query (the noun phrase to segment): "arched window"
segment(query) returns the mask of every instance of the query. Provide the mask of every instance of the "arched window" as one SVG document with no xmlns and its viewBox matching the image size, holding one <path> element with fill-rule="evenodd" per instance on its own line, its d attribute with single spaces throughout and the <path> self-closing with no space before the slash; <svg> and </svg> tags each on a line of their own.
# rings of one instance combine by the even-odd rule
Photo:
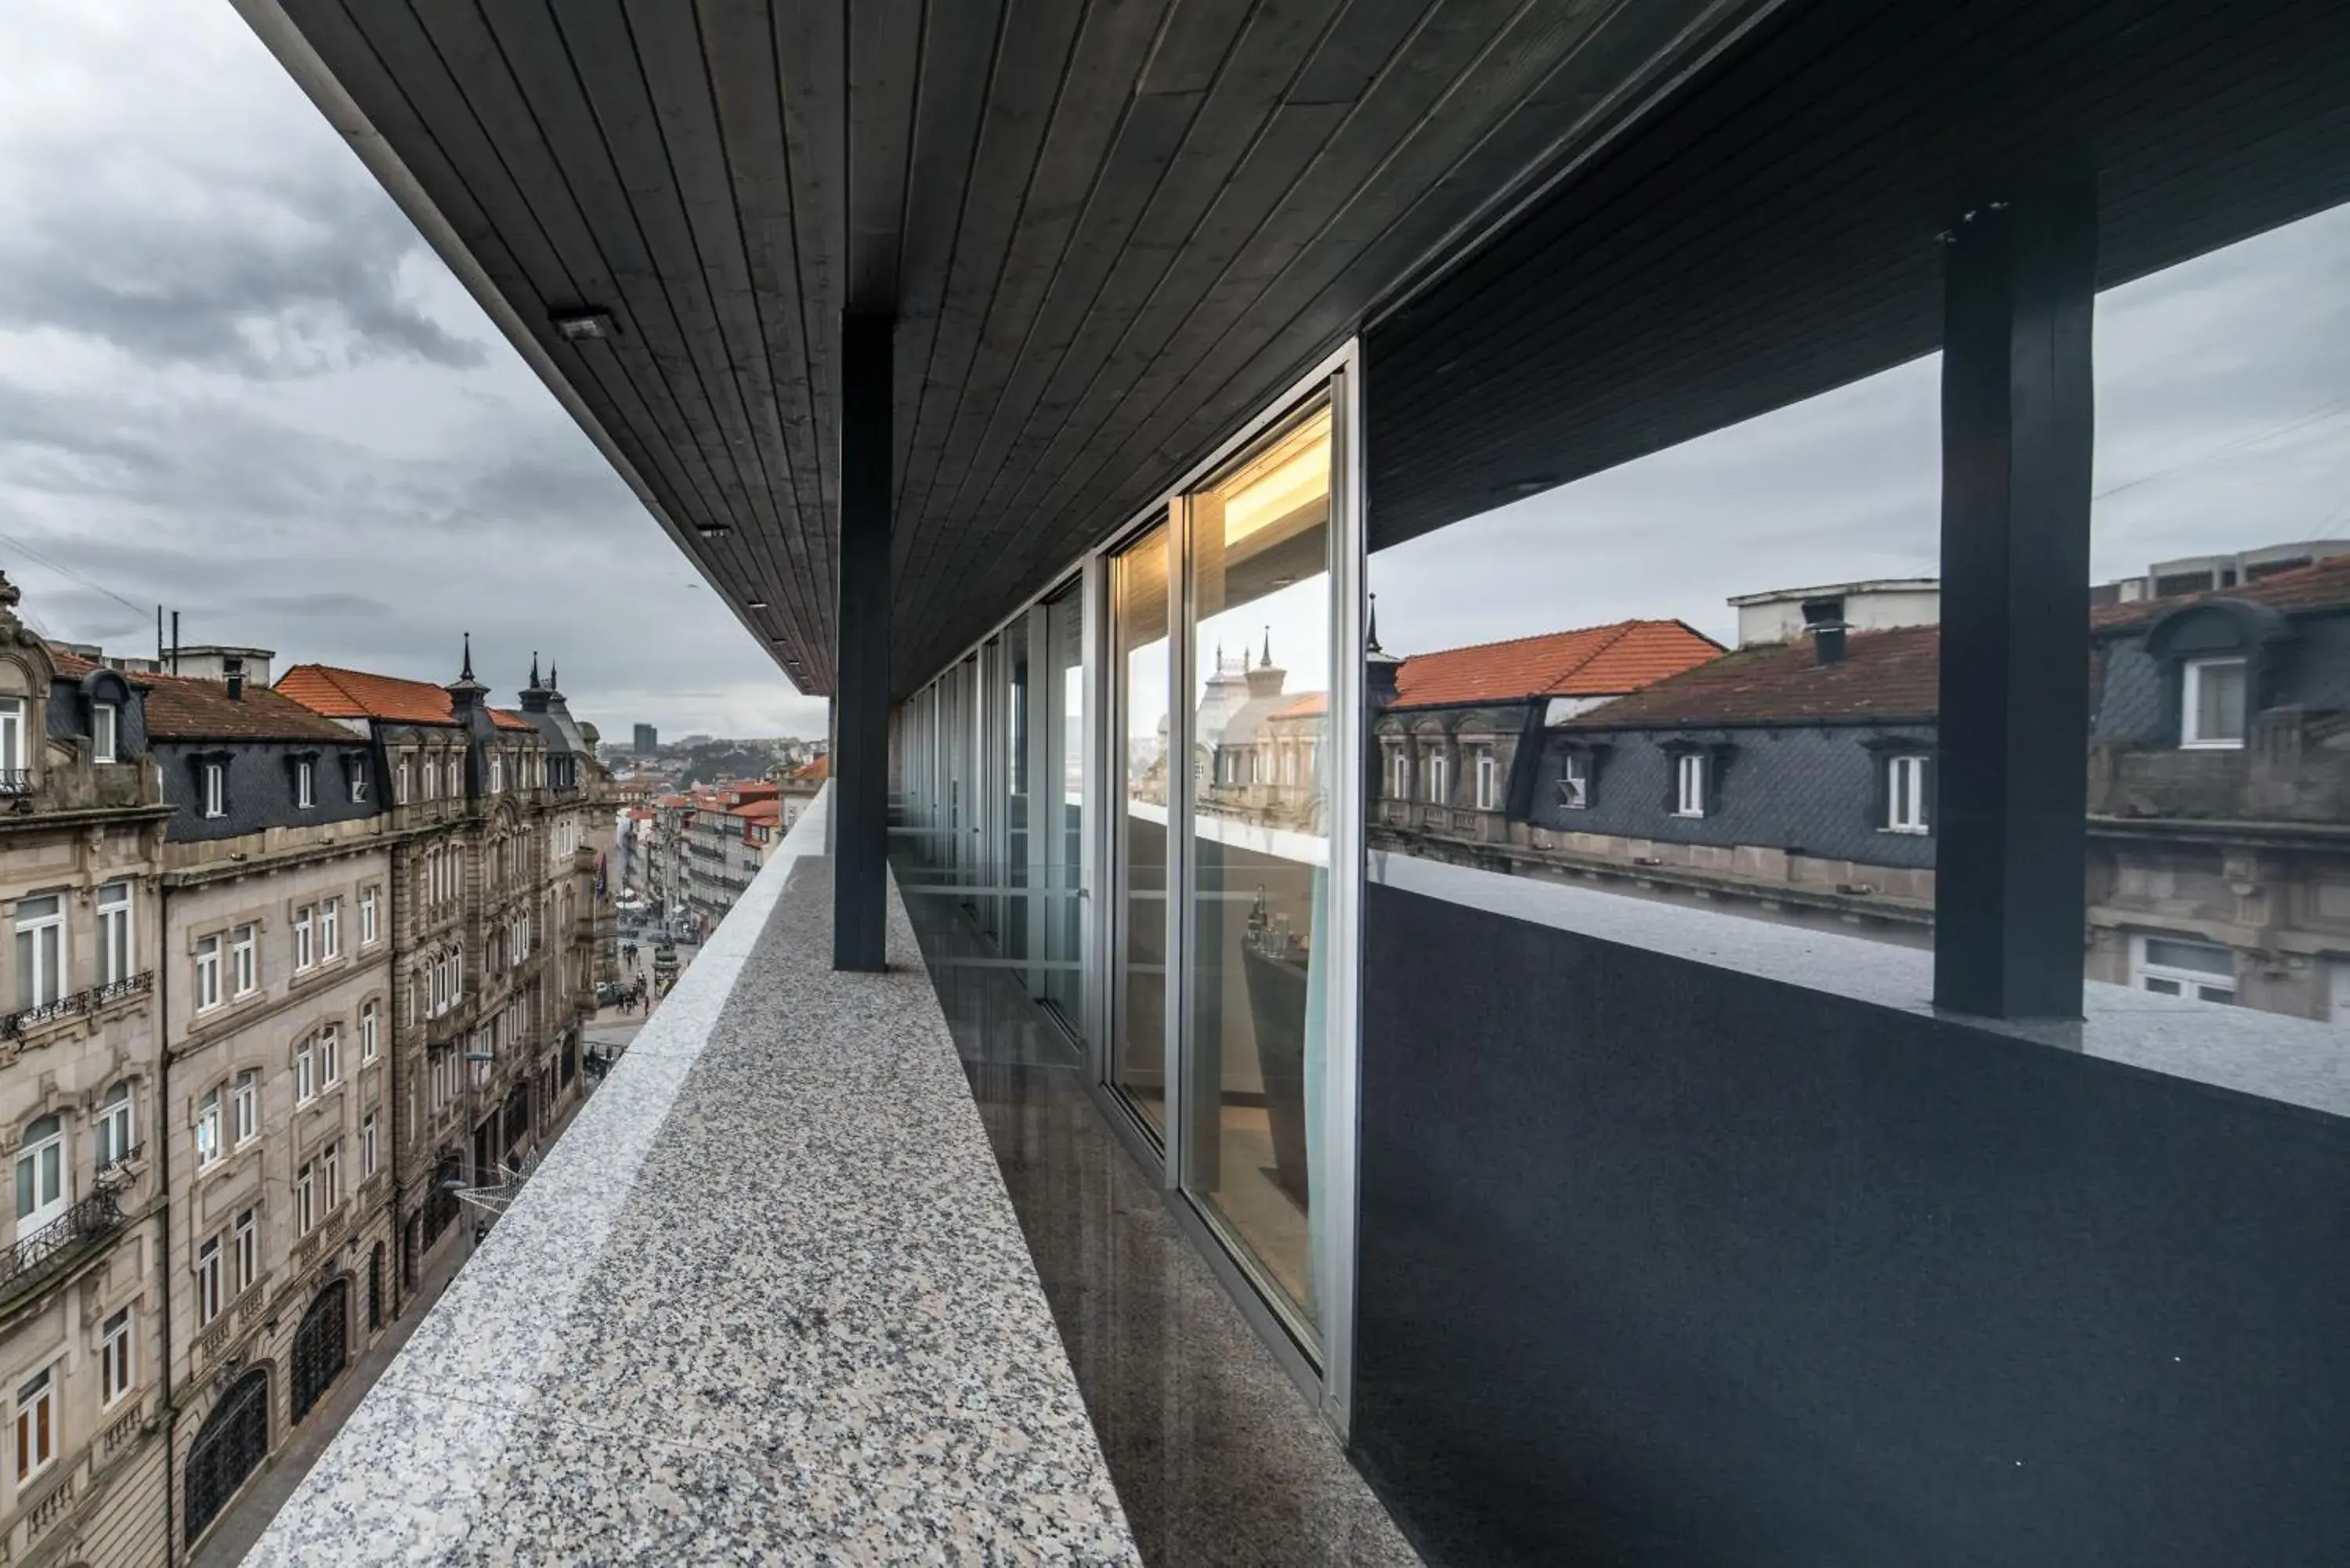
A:
<svg viewBox="0 0 2350 1568">
<path fill-rule="evenodd" d="M 20 1241 L 63 1216 L 68 1202 L 64 1164 L 64 1128 L 62 1116 L 53 1114 L 36 1119 L 27 1127 L 16 1162 L 17 1235 Z"/>
<path fill-rule="evenodd" d="M 268 1385 L 266 1369 L 255 1367 L 240 1377 L 208 1415 L 191 1445 L 186 1464 L 185 1540 L 190 1542 L 198 1540 L 268 1452 Z"/>
<path fill-rule="evenodd" d="M 345 1366 L 348 1337 L 348 1282 L 338 1278 L 323 1288 L 309 1306 L 296 1330 L 292 1347 L 291 1419 L 298 1424 L 327 1391 Z"/>
<path fill-rule="evenodd" d="M 135 1146 L 133 1116 L 130 1091 L 128 1082 L 118 1082 L 105 1094 L 96 1123 L 94 1157 L 96 1169 L 100 1172 L 129 1158 Z"/>
</svg>

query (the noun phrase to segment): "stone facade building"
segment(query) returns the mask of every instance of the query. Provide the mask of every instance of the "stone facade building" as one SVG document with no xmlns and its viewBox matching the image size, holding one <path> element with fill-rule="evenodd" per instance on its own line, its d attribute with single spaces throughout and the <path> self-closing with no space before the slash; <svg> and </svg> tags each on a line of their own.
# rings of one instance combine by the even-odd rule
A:
<svg viewBox="0 0 2350 1568">
<path fill-rule="evenodd" d="M 0 985 L 0 1140 L 15 1176 L 8 1251 L 0 1254 L 0 1395 L 9 1402 L 5 1459 L 0 1469 L 0 1561 L 146 1565 L 165 1561 L 166 1411 L 163 1257 L 165 1170 L 156 1153 L 163 1066 L 156 1022 L 160 932 L 156 874 L 169 805 L 146 744 L 140 691 L 119 672 L 55 653 L 17 618 L 18 590 L 0 577 L 0 905 L 12 929 Z"/>
<path fill-rule="evenodd" d="M 390 1176 L 391 856 L 367 741 L 263 685 L 157 675 L 144 678 L 150 743 L 176 805 L 161 855 L 168 1091 L 164 1128 L 171 1182 L 168 1264 L 176 1521 L 184 1548 L 199 1546 L 231 1501 L 313 1414 L 352 1355 L 383 1334 L 399 1308 L 389 1264 L 395 1231 Z"/>
</svg>

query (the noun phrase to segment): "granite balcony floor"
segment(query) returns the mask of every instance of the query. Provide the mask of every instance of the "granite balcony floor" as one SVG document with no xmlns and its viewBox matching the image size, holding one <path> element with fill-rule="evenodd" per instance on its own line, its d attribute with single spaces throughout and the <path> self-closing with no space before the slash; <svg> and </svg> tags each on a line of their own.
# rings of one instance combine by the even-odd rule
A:
<svg viewBox="0 0 2350 1568">
<path fill-rule="evenodd" d="M 757 880 L 246 1559 L 253 1564 L 1134 1563 L 1137 1550 L 901 906 L 892 906 L 889 975 L 837 975 L 829 969 L 830 864 L 805 848 L 821 843 L 822 811 L 812 811 Z"/>
<path fill-rule="evenodd" d="M 1135 1538 L 1152 1568 L 1286 1568 L 1290 1565 L 1416 1565 L 1420 1562 L 1320 1417 L 1255 1335 L 1086 1091 L 1081 1054 L 974 929 L 955 895 L 932 891 L 943 878 L 902 856 L 898 872 L 957 1046 Z"/>
</svg>

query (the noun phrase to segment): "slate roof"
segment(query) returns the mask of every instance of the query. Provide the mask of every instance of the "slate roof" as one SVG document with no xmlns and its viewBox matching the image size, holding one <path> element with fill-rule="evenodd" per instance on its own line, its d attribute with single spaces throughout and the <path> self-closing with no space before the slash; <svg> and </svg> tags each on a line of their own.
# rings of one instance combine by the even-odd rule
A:
<svg viewBox="0 0 2350 1568">
<path fill-rule="evenodd" d="M 359 745 L 364 740 L 327 718 L 263 685 L 246 683 L 238 699 L 230 699 L 224 681 L 135 671 L 124 678 L 145 693 L 143 705 L 148 733 L 153 739 L 172 741 L 203 740 L 308 741 Z M 60 676 L 77 680 L 98 667 L 93 661 L 52 646 L 52 659 Z"/>
<path fill-rule="evenodd" d="M 1931 720 L 1938 711 L 1939 627 L 1925 626 L 1848 634 L 1846 655 L 1835 663 L 1821 665 L 1809 639 L 1739 649 L 1577 716 L 1561 728 L 1575 730 L 1696 726 L 1722 723 Z"/>
<path fill-rule="evenodd" d="M 1396 708 L 1461 706 L 1550 697 L 1604 696 L 1632 692 L 1721 655 L 1721 646 L 1679 620 L 1631 619 L 1606 625 L 1410 656 L 1398 669 Z"/>
<path fill-rule="evenodd" d="M 2233 587 L 2196 593 L 2096 607 L 2092 612 L 2092 628 L 2098 631 L 2124 629 L 2148 623 L 2181 607 L 2215 599 L 2235 599 L 2270 607 L 2286 614 L 2350 608 L 2350 556 L 2331 557 Z"/>
<path fill-rule="evenodd" d="M 276 691 L 314 711 L 333 718 L 365 718 L 408 723 L 454 724 L 451 695 L 440 685 L 306 662 L 290 667 L 276 682 Z M 491 707 L 492 721 L 497 728 L 512 731 L 535 731 L 536 726 L 521 714 Z"/>
</svg>

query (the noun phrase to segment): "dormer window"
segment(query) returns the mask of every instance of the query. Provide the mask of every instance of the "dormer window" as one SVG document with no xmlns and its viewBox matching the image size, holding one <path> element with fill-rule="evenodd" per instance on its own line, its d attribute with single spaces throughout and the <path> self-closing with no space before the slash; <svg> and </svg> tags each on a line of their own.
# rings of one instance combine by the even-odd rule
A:
<svg viewBox="0 0 2350 1568">
<path fill-rule="evenodd" d="M 297 761 L 296 769 L 296 804 L 298 808 L 310 809 L 316 805 L 315 778 L 316 765 L 314 761 L 306 758 Z"/>
<path fill-rule="evenodd" d="M 1568 752 L 1564 754 L 1558 784 L 1559 804 L 1563 809 L 1581 810 L 1589 808 L 1591 790 L 1591 758 L 1586 752 Z"/>
<path fill-rule="evenodd" d="M 1675 789 L 1673 815 L 1683 817 L 1700 818 L 1707 815 L 1707 759 L 1702 753 L 1686 752 L 1675 756 Z"/>
<path fill-rule="evenodd" d="M 489 772 L 489 793 L 494 795 L 502 793 L 504 782 L 504 766 L 502 755 L 493 754 L 490 760 Z"/>
<path fill-rule="evenodd" d="M 2241 749 L 2245 743 L 2247 718 L 2247 660 L 2241 656 L 2190 659 L 2182 665 L 2180 744 L 2189 749 Z"/>
<path fill-rule="evenodd" d="M 368 800 L 368 781 L 366 762 L 359 758 L 351 758 L 348 763 L 348 797 L 352 804 L 361 804 Z"/>
<path fill-rule="evenodd" d="M 394 772 L 394 805 L 405 805 L 409 801 L 411 771 L 409 760 L 404 757 L 398 761 Z"/>
<path fill-rule="evenodd" d="M 94 762 L 108 763 L 119 762 L 119 706 L 113 703 L 97 703 L 92 705 L 92 753 Z"/>
<path fill-rule="evenodd" d="M 20 774 L 27 765 L 26 760 L 26 703 L 21 697 L 0 698 L 0 772 L 11 776 Z"/>
<path fill-rule="evenodd" d="M 225 816 L 225 763 L 217 760 L 204 762 L 201 766 L 203 794 L 203 815 L 210 820 Z"/>
</svg>

